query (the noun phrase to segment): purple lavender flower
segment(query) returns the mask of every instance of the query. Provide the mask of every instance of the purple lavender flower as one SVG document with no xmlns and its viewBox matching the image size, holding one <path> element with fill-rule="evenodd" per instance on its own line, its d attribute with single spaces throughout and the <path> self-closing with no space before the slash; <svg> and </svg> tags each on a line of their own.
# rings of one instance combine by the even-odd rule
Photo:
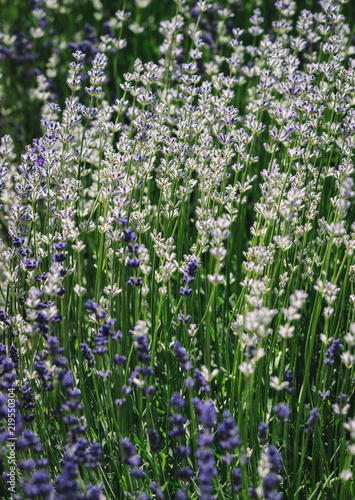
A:
<svg viewBox="0 0 355 500">
<path fill-rule="evenodd" d="M 101 483 L 96 486 L 89 484 L 87 488 L 87 492 L 86 496 L 87 500 L 102 500 L 103 496 L 102 492 L 104 488 L 103 484 Z"/>
<path fill-rule="evenodd" d="M 180 294 L 183 296 L 189 296 L 192 292 L 192 288 L 187 287 L 195 280 L 195 275 L 197 274 L 199 266 L 199 262 L 195 259 L 192 259 L 188 264 L 185 272 L 183 278 L 183 283 L 186 285 L 183 287 L 181 287 Z"/>
<path fill-rule="evenodd" d="M 279 451 L 273 446 L 269 446 L 267 449 L 267 457 L 270 467 L 271 472 L 277 474 L 281 473 L 282 467 L 281 455 Z"/>
<path fill-rule="evenodd" d="M 47 341 L 47 346 L 50 356 L 54 358 L 60 355 L 64 352 L 64 348 L 60 348 L 59 346 L 59 342 L 57 338 L 53 336 L 50 336 Z"/>
<path fill-rule="evenodd" d="M 102 320 L 100 319 L 104 319 L 107 315 L 106 311 L 100 309 L 99 305 L 91 300 L 90 298 L 86 303 L 85 305 L 90 312 L 95 314 L 97 319 Z"/>
<path fill-rule="evenodd" d="M 200 389 L 201 393 L 206 393 L 210 392 L 210 387 L 205 378 L 200 370 L 196 368 L 194 374 L 197 386 Z"/>
<path fill-rule="evenodd" d="M 199 437 L 199 447 L 196 456 L 198 460 L 199 474 L 199 481 L 200 491 L 198 496 L 199 500 L 212 500 L 216 497 L 213 494 L 213 479 L 217 474 L 217 470 L 215 464 L 214 453 L 211 447 L 206 447 L 204 443 L 204 439 L 200 440 Z M 200 433 L 200 437 L 204 436 Z"/>
<path fill-rule="evenodd" d="M 189 457 L 191 453 L 191 449 L 188 447 L 184 446 L 180 446 L 176 448 L 173 451 L 174 456 L 175 456 L 180 459 L 185 459 Z"/>
<path fill-rule="evenodd" d="M 314 407 L 310 412 L 309 418 L 308 418 L 306 427 L 305 432 L 309 434 L 313 434 L 315 425 L 318 417 L 319 417 L 319 411 L 317 407 Z"/>
<path fill-rule="evenodd" d="M 149 432 L 149 438 L 150 448 L 153 453 L 157 453 L 158 452 L 160 448 L 159 435 L 157 431 L 156 430 L 152 430 L 150 431 Z"/>
<path fill-rule="evenodd" d="M 259 426 L 258 433 L 260 444 L 265 444 L 268 430 L 268 426 L 263 422 L 261 422 Z"/>
<path fill-rule="evenodd" d="M 279 494 L 275 496 L 274 491 L 280 484 L 282 482 L 282 478 L 279 475 L 271 473 L 266 475 L 263 479 L 263 491 L 266 499 L 281 499 L 283 495 Z"/>
<path fill-rule="evenodd" d="M 66 255 L 61 253 L 56 253 L 58 254 L 53 254 L 52 256 L 52 260 L 59 263 L 64 262 L 62 261 L 66 260 Z"/>
<path fill-rule="evenodd" d="M 149 353 L 150 351 L 149 340 L 147 336 L 142 334 L 143 335 L 135 335 L 134 346 L 136 350 L 138 353 L 138 358 L 137 356 L 138 361 L 146 365 L 149 365 L 151 359 L 151 355 Z M 134 332 L 129 332 L 132 333 Z"/>
<path fill-rule="evenodd" d="M 14 365 L 14 367 L 15 369 L 19 367 L 19 360 L 18 349 L 13 345 L 11 345 L 9 351 L 9 356 L 11 359 Z"/>
<path fill-rule="evenodd" d="M 283 403 L 280 403 L 274 407 L 273 410 L 274 412 L 279 418 L 284 420 L 284 422 L 289 422 L 290 409 L 287 405 Z"/>
<path fill-rule="evenodd" d="M 138 254 L 139 247 L 138 243 L 135 243 L 133 246 L 132 243 L 129 243 L 129 245 L 127 247 L 128 252 L 132 254 L 132 253 L 137 254 Z"/>
<path fill-rule="evenodd" d="M 184 436 L 185 432 L 184 424 L 186 423 L 186 418 L 180 414 L 176 414 L 169 418 L 169 422 L 173 424 L 173 428 L 170 432 L 169 430 L 169 436 L 172 438 L 179 438 Z"/>
<path fill-rule="evenodd" d="M 192 365 L 189 359 L 189 357 L 187 353 L 185 348 L 182 347 L 180 342 L 176 341 L 174 345 L 174 353 L 182 367 L 183 371 L 187 372 L 191 370 L 192 369 Z"/>
<path fill-rule="evenodd" d="M 197 274 L 199 267 L 199 263 L 196 259 L 192 259 L 189 263 L 187 267 L 186 274 L 191 277 L 193 277 Z"/>
<path fill-rule="evenodd" d="M 150 497 L 149 497 L 148 493 L 143 492 L 139 492 L 139 490 L 137 493 L 136 500 L 149 500 Z M 139 479 L 139 477 L 135 477 L 138 479 Z"/>
<path fill-rule="evenodd" d="M 186 466 L 183 466 L 177 473 L 177 477 L 182 480 L 186 480 L 190 479 L 193 474 L 193 472 L 190 467 Z"/>
<path fill-rule="evenodd" d="M 124 241 L 128 243 L 135 241 L 136 237 L 136 235 L 131 227 L 128 228 L 123 230 L 124 237 Z"/>
<path fill-rule="evenodd" d="M 91 367 L 95 366 L 96 362 L 93 355 L 91 350 L 86 343 L 82 343 L 80 344 L 81 350 L 81 354 L 82 352 L 83 357 L 87 362 L 89 367 Z"/>
<path fill-rule="evenodd" d="M 60 380 L 62 384 L 63 388 L 73 388 L 74 386 L 74 382 L 73 375 L 71 371 L 66 371 L 58 376 L 58 380 Z"/>
<path fill-rule="evenodd" d="M 53 390 L 52 375 L 50 371 L 48 369 L 45 363 L 45 362 L 47 358 L 46 356 L 43 352 L 41 355 L 37 355 L 35 358 L 35 363 L 34 361 L 33 369 L 37 372 L 38 376 L 41 381 L 43 385 L 43 389 L 46 391 L 51 391 Z"/>
<path fill-rule="evenodd" d="M 127 359 L 125 356 L 120 356 L 116 354 L 113 359 L 114 364 L 118 366 L 124 365 L 126 363 Z"/>
<path fill-rule="evenodd" d="M 36 269 L 40 266 L 41 262 L 42 261 L 38 260 L 36 261 L 34 258 L 31 262 L 31 260 L 27 258 L 25 259 L 24 260 L 24 265 L 26 269 L 31 271 L 32 270 Z"/>
<path fill-rule="evenodd" d="M 26 472 L 30 471 L 34 469 L 36 465 L 36 462 L 32 459 L 28 459 L 30 460 L 22 460 L 18 462 L 18 466 L 21 471 Z"/>
<path fill-rule="evenodd" d="M 36 470 L 32 475 L 30 483 L 25 480 L 21 482 L 24 494 L 29 499 L 43 498 L 45 500 L 52 500 L 54 497 L 55 499 L 53 486 L 51 482 L 47 472 L 40 470 Z"/>
<path fill-rule="evenodd" d="M 77 480 L 79 476 L 78 469 L 78 464 L 75 459 L 75 457 L 66 454 L 64 464 L 62 470 L 62 474 L 56 478 L 54 482 L 56 491 L 60 498 L 67 500 L 73 500 L 79 497 L 79 491 L 80 487 Z"/>
<path fill-rule="evenodd" d="M 232 489 L 234 493 L 238 493 L 241 491 L 242 487 L 242 474 L 240 469 L 238 468 L 234 469 L 233 468 L 232 477 Z"/>
<path fill-rule="evenodd" d="M 130 459 L 132 464 L 134 462 L 135 465 L 139 461 L 141 461 L 140 457 L 137 455 L 135 447 L 128 438 L 125 438 L 120 441 L 124 453 L 126 457 L 125 459 L 125 463 L 128 463 L 128 459 L 129 461 Z"/>
<path fill-rule="evenodd" d="M 189 296 L 192 292 L 193 291 L 192 288 L 185 287 L 181 287 L 180 291 L 180 295 L 184 297 L 185 297 Z"/>
<path fill-rule="evenodd" d="M 158 500 L 164 500 L 165 498 L 165 496 L 163 492 L 162 491 L 162 487 L 158 485 L 157 484 L 155 481 L 153 481 L 150 486 L 151 491 L 154 493 L 157 499 Z"/>
<path fill-rule="evenodd" d="M 22 451 L 30 447 L 32 451 L 37 454 L 41 454 L 43 452 L 43 448 L 39 440 L 36 436 L 32 431 L 28 429 L 24 429 L 22 434 L 23 435 L 19 437 L 17 441 L 16 448 L 18 451 Z"/>
<path fill-rule="evenodd" d="M 199 423 L 205 428 L 212 430 L 215 423 L 216 415 L 216 411 L 215 407 L 211 401 L 201 401 L 197 398 L 193 400 L 193 404 L 197 414 L 199 417 Z"/>
<path fill-rule="evenodd" d="M 226 451 L 230 451 L 237 447 L 241 446 L 241 441 L 239 435 L 239 431 L 234 419 L 233 419 L 228 411 L 225 411 L 223 418 L 223 422 L 218 425 L 217 432 L 219 437 L 221 450 L 224 452 Z"/>
<path fill-rule="evenodd" d="M 180 489 L 175 492 L 175 500 L 188 500 L 188 497 L 185 491 Z"/>
<path fill-rule="evenodd" d="M 339 353 L 342 350 L 343 346 L 340 342 L 340 339 L 335 339 L 337 340 L 334 340 L 332 345 L 328 350 L 326 354 L 326 358 L 323 363 L 327 366 L 331 366 L 333 364 L 336 357 Z"/>
<path fill-rule="evenodd" d="M 328 399 L 330 395 L 330 391 L 328 390 L 323 393 L 320 391 L 318 391 L 318 396 L 323 400 L 324 400 Z"/>
<path fill-rule="evenodd" d="M 110 337 L 112 341 L 120 340 L 122 337 L 122 332 L 118 331 L 116 332 L 114 331 L 116 323 L 116 319 L 109 319 L 104 322 L 100 327 L 97 335 L 95 339 L 96 346 L 93 352 L 95 355 L 103 355 L 108 351 L 106 346 Z"/>
<path fill-rule="evenodd" d="M 13 244 L 15 248 L 20 248 L 23 244 L 25 240 L 24 239 L 24 238 L 16 236 L 14 236 L 13 240 Z"/>
<path fill-rule="evenodd" d="M 199 424 L 203 427 L 198 438 L 198 448 L 196 455 L 198 461 L 199 473 L 199 484 L 200 488 L 199 499 L 204 500 L 211 500 L 214 498 L 213 491 L 213 479 L 217 474 L 217 470 L 215 465 L 214 454 L 212 447 L 213 443 L 213 439 L 212 430 L 215 424 L 216 413 L 216 409 L 211 401 L 201 401 L 196 398 L 193 402 L 196 412 L 199 417 Z"/>
<path fill-rule="evenodd" d="M 125 462 L 130 468 L 130 472 L 131 476 L 137 479 L 144 479 L 145 475 L 144 471 L 140 467 L 142 464 L 142 458 L 138 455 L 134 446 L 129 439 L 125 438 L 121 440 L 121 444 L 124 454 L 126 455 Z"/>
<path fill-rule="evenodd" d="M 182 398 L 181 397 L 179 393 L 173 393 L 172 397 L 171 398 L 171 406 L 175 408 L 181 408 L 185 406 L 185 400 Z"/>
<path fill-rule="evenodd" d="M 128 258 L 127 261 L 128 268 L 129 267 L 135 269 L 137 269 L 138 268 L 140 264 L 140 260 L 135 257 L 132 259 Z"/>
<path fill-rule="evenodd" d="M 142 285 L 143 281 L 144 280 L 140 277 L 138 278 L 134 277 L 130 277 L 128 281 L 127 282 L 128 285 L 131 286 L 140 287 Z"/>
<path fill-rule="evenodd" d="M 290 395 L 294 393 L 295 389 L 294 384 L 294 378 L 291 370 L 288 370 L 284 372 L 284 379 L 287 383 L 288 381 L 288 387 L 285 388 L 286 392 Z"/>
<path fill-rule="evenodd" d="M 67 246 L 67 243 L 65 242 L 60 242 L 56 244 L 55 245 L 55 249 L 58 251 L 64 250 Z"/>
<path fill-rule="evenodd" d="M 0 321 L 8 326 L 11 324 L 8 322 L 9 316 L 7 312 L 2 309 L 0 309 Z M 3 345 L 1 344 L 0 344 L 1 347 Z M 2 347 L 5 348 L 5 346 Z"/>
</svg>

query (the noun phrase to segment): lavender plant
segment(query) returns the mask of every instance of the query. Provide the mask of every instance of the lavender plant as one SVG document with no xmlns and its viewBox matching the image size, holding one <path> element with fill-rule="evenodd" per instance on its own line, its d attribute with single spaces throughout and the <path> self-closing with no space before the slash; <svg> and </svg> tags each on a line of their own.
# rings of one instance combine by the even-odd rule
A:
<svg viewBox="0 0 355 500">
<path fill-rule="evenodd" d="M 58 98 L 47 90 L 47 75 L 37 75 L 36 97 L 40 103 L 41 133 L 26 146 L 18 163 L 14 137 L 5 133 L 0 144 L 0 194 L 1 198 L 0 293 L 0 398 L 3 498 L 63 500 L 146 499 L 354 499 L 355 416 L 354 412 L 355 312 L 355 204 L 353 155 L 355 146 L 355 68 L 353 31 L 345 0 L 323 0 L 311 10 L 299 10 L 294 0 L 271 3 L 273 18 L 253 1 L 246 21 L 239 25 L 236 5 L 175 0 L 172 16 L 158 24 L 162 40 L 153 62 L 135 58 L 127 72 L 121 72 L 116 51 L 138 52 L 137 40 L 148 2 L 138 0 L 134 7 L 133 37 L 124 38 L 132 16 L 128 2 L 106 22 L 106 35 L 99 38 L 87 27 L 87 39 L 71 41 L 72 60 L 67 68 L 65 95 Z M 49 2 L 35 2 L 42 38 L 46 29 L 43 12 L 60 7 Z M 9 422 L 9 394 L 15 394 L 14 412 Z M 15 456 L 10 455 L 10 438 L 16 438 Z M 15 464 L 15 487 L 12 483 L 10 464 Z"/>
</svg>

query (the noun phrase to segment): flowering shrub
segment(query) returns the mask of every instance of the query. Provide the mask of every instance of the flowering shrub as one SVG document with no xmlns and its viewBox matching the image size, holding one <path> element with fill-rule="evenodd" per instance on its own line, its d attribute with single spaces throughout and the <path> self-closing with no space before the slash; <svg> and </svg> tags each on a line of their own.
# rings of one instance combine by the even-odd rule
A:
<svg viewBox="0 0 355 500">
<path fill-rule="evenodd" d="M 40 108 L 40 134 L 19 154 L 15 146 L 16 132 L 1 137 L 0 343 L 0 432 L 4 498 L 61 500 L 148 499 L 209 499 L 354 498 L 355 417 L 354 412 L 355 312 L 355 198 L 353 157 L 355 146 L 355 49 L 344 0 L 322 0 L 312 10 L 298 9 L 295 1 L 279 0 L 259 10 L 257 1 L 241 27 L 237 19 L 248 7 L 176 0 L 170 18 L 159 22 L 160 46 L 153 62 L 136 58 L 127 72 L 120 72 L 118 52 L 130 51 L 130 39 L 139 55 L 138 39 L 149 2 L 138 0 L 133 23 L 126 5 L 105 23 L 106 35 L 100 36 L 86 26 L 86 38 L 67 42 L 72 59 L 66 69 L 66 91 L 61 86 L 55 48 L 29 93 Z M 30 38 L 2 33 L 0 54 L 4 64 L 37 64 L 33 51 L 39 39 L 46 49 L 65 46 L 48 29 L 58 3 L 38 0 L 32 7 L 39 26 L 30 30 Z M 2 88 L 5 100 L 9 86 L 4 72 Z M 22 104 L 10 102 L 10 118 Z M 9 394 L 15 394 L 14 410 L 9 413 Z M 12 128 L 4 113 L 2 128 Z M 69 1 L 61 9 L 74 8 Z M 9 452 L 15 440 L 15 455 Z"/>
</svg>

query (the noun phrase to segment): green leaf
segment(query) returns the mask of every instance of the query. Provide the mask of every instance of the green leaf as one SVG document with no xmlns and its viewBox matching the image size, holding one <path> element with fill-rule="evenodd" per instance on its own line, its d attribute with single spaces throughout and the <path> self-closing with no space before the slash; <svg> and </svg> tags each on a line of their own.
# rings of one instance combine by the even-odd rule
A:
<svg viewBox="0 0 355 500">
<path fill-rule="evenodd" d="M 94 440 L 98 440 L 98 438 L 93 428 L 90 429 L 92 436 L 96 439 Z"/>
</svg>

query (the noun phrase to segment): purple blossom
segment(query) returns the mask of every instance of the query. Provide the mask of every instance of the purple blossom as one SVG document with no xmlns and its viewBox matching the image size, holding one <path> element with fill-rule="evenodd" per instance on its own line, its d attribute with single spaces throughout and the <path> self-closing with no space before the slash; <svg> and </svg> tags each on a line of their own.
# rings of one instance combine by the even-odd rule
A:
<svg viewBox="0 0 355 500">
<path fill-rule="evenodd" d="M 287 405 L 283 403 L 280 403 L 274 407 L 273 410 L 274 412 L 279 418 L 284 420 L 284 422 L 289 422 L 290 409 Z"/>
<path fill-rule="evenodd" d="M 150 448 L 153 453 L 155 453 L 159 452 L 160 446 L 159 434 L 158 433 L 156 430 L 152 430 L 150 431 L 149 432 L 149 438 Z"/>
<path fill-rule="evenodd" d="M 188 372 L 192 369 L 192 365 L 191 363 L 188 355 L 185 348 L 182 347 L 180 342 L 176 341 L 174 345 L 174 353 L 184 372 Z"/>
<path fill-rule="evenodd" d="M 83 357 L 87 362 L 89 367 L 91 367 L 95 366 L 96 362 L 93 355 L 91 350 L 86 343 L 82 343 L 80 344 L 81 350 L 81 354 L 82 352 Z"/>
<path fill-rule="evenodd" d="M 342 350 L 343 346 L 340 342 L 340 339 L 335 339 L 337 340 L 334 340 L 332 345 L 328 350 L 326 354 L 326 358 L 323 363 L 327 366 L 331 366 L 333 364 L 336 357 L 339 353 Z"/>
<path fill-rule="evenodd" d="M 196 398 L 193 402 L 194 407 L 199 418 L 198 419 L 199 423 L 205 428 L 211 431 L 215 423 L 216 415 L 216 410 L 211 400 L 209 401 L 201 401 Z"/>
<path fill-rule="evenodd" d="M 181 408 L 185 406 L 185 400 L 182 398 L 181 397 L 179 393 L 173 393 L 172 397 L 171 398 L 171 406 L 175 408 Z"/>
<path fill-rule="evenodd" d="M 184 467 L 182 467 L 177 473 L 177 477 L 182 480 L 187 480 L 191 478 L 193 474 L 193 472 L 190 467 L 186 466 Z"/>
<path fill-rule="evenodd" d="M 155 494 L 157 500 L 164 500 L 165 498 L 165 496 L 163 492 L 162 491 L 162 487 L 158 485 L 157 484 L 155 481 L 153 481 L 150 486 L 151 491 Z"/>
<path fill-rule="evenodd" d="M 268 430 L 268 426 L 263 422 L 261 422 L 259 426 L 258 433 L 260 444 L 265 444 Z"/>
<path fill-rule="evenodd" d="M 318 417 L 319 417 L 319 411 L 317 407 L 314 407 L 310 412 L 309 418 L 308 418 L 306 427 L 305 432 L 309 434 L 313 434 L 315 425 Z"/>
<path fill-rule="evenodd" d="M 211 401 L 203 401 L 195 400 L 193 402 L 196 411 L 199 416 L 199 422 L 202 428 L 198 438 L 198 449 L 196 453 L 196 457 L 198 462 L 199 472 L 199 484 L 200 490 L 198 498 L 201 500 L 211 500 L 214 498 L 213 491 L 213 479 L 217 474 L 217 470 L 215 464 L 213 448 L 213 436 L 211 432 L 215 423 L 216 411 Z"/>
<path fill-rule="evenodd" d="M 284 380 L 289 383 L 285 390 L 289 395 L 293 394 L 295 390 L 294 383 L 294 378 L 291 370 L 288 370 L 284 372 Z"/>
<path fill-rule="evenodd" d="M 176 414 L 169 418 L 169 422 L 173 425 L 173 429 L 169 432 L 169 436 L 172 438 L 179 438 L 184 436 L 185 432 L 184 424 L 186 423 L 186 418 L 180 414 Z"/>
<path fill-rule="evenodd" d="M 238 493 L 241 491 L 242 487 L 242 474 L 240 469 L 238 468 L 234 469 L 233 468 L 232 477 L 232 489 L 234 493 Z"/>
<path fill-rule="evenodd" d="M 124 241 L 127 243 L 133 242 L 136 238 L 136 236 L 131 227 L 127 228 L 129 229 L 124 229 L 123 232 L 124 237 Z"/>
<path fill-rule="evenodd" d="M 205 378 L 200 370 L 196 368 L 194 374 L 196 382 L 197 385 L 201 392 L 202 393 L 206 393 L 210 392 L 210 387 Z"/>
<path fill-rule="evenodd" d="M 176 491 L 175 496 L 175 500 L 188 500 L 188 497 L 185 491 L 180 489 Z"/>
<path fill-rule="evenodd" d="M 43 498 L 45 500 L 52 500 L 54 497 L 54 489 L 47 472 L 41 470 L 37 470 L 33 472 L 30 483 L 25 480 L 22 481 L 22 487 L 26 498 L 31 499 Z"/>
<path fill-rule="evenodd" d="M 128 268 L 129 267 L 135 269 L 137 269 L 138 268 L 140 264 L 140 260 L 135 257 L 132 259 L 128 258 L 127 261 Z"/>
<path fill-rule="evenodd" d="M 241 446 L 241 441 L 239 435 L 238 427 L 228 411 L 226 411 L 223 416 L 223 423 L 219 424 L 217 430 L 220 442 L 220 447 L 223 452 L 232 450 L 237 447 Z"/>
</svg>

